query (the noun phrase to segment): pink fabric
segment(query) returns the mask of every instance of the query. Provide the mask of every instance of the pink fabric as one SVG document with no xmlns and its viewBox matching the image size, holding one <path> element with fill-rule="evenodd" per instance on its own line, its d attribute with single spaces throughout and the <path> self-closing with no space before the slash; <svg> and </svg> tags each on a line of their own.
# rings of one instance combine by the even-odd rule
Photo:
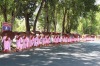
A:
<svg viewBox="0 0 100 66">
<path fill-rule="evenodd" d="M 67 44 L 67 37 L 65 37 L 65 41 Z"/>
<path fill-rule="evenodd" d="M 68 39 L 68 42 L 70 42 L 70 36 Z"/>
<path fill-rule="evenodd" d="M 6 50 L 11 51 L 11 39 L 9 37 L 7 41 L 6 39 L 7 35 L 6 37 L 5 35 L 2 40 L 2 41 L 4 44 L 4 52 Z"/>
<path fill-rule="evenodd" d="M 57 37 L 55 37 L 55 43 L 57 43 Z"/>
<path fill-rule="evenodd" d="M 48 40 L 48 36 L 45 37 L 46 41 L 45 44 L 48 44 L 49 38 Z"/>
<path fill-rule="evenodd" d="M 43 44 L 43 37 L 41 37 L 41 41 L 40 39 L 42 46 Z"/>
<path fill-rule="evenodd" d="M 26 43 L 25 39 L 27 38 L 21 40 L 23 40 L 22 44 L 23 42 L 22 48 L 25 49 L 26 47 Z"/>
<path fill-rule="evenodd" d="M 26 37 L 25 41 L 26 43 L 26 48 L 29 48 L 29 37 Z"/>
<path fill-rule="evenodd" d="M 44 44 L 46 44 L 46 35 L 44 38 Z"/>
<path fill-rule="evenodd" d="M 59 37 L 57 35 L 56 39 L 56 43 L 60 42 L 59 41 Z"/>
<path fill-rule="evenodd" d="M 46 38 L 44 37 L 42 37 L 42 44 L 44 45 L 46 42 Z"/>
<path fill-rule="evenodd" d="M 61 42 L 61 37 L 59 37 L 59 42 Z"/>
<path fill-rule="evenodd" d="M 46 43 L 49 44 L 50 42 L 50 37 L 47 37 L 46 39 Z"/>
<path fill-rule="evenodd" d="M 39 40 L 39 44 L 42 44 L 42 37 L 40 37 Z"/>
<path fill-rule="evenodd" d="M 49 36 L 48 40 L 48 44 L 50 44 L 50 40 L 51 38 Z"/>
<path fill-rule="evenodd" d="M 41 43 L 41 39 L 42 38 L 38 37 L 38 47 Z"/>
<path fill-rule="evenodd" d="M 23 48 L 23 40 L 21 36 L 18 42 L 19 42 L 19 47 L 20 49 L 18 50 L 22 50 Z"/>
<path fill-rule="evenodd" d="M 64 42 L 64 37 L 65 39 L 64 35 L 62 38 L 62 42 Z"/>
<path fill-rule="evenodd" d="M 29 47 L 29 38 L 27 36 L 24 40 L 23 38 L 23 49 L 25 49 Z"/>
<path fill-rule="evenodd" d="M 45 36 L 44 40 L 44 44 L 47 44 L 47 37 Z"/>
<path fill-rule="evenodd" d="M 18 41 L 17 39 L 16 41 L 17 49 L 22 50 L 23 42 L 23 40 L 21 36 Z M 18 36 L 17 35 L 17 37 L 18 37 Z"/>
<path fill-rule="evenodd" d="M 31 40 L 31 36 L 29 42 L 29 47 L 35 46 L 34 45 L 34 38 L 33 36 Z"/>
<path fill-rule="evenodd" d="M 41 42 L 41 38 L 39 37 L 37 37 L 38 46 L 39 46 Z"/>
<path fill-rule="evenodd" d="M 64 42 L 66 42 L 66 37 L 64 37 Z"/>
<path fill-rule="evenodd" d="M 19 39 L 16 39 L 16 45 L 17 49 L 20 49 L 20 38 Z M 19 36 L 16 36 L 16 38 L 20 37 Z"/>
<path fill-rule="evenodd" d="M 34 40 L 34 46 L 38 46 L 38 37 L 35 37 Z"/>
<path fill-rule="evenodd" d="M 56 37 L 53 37 L 53 42 L 56 43 Z"/>
</svg>

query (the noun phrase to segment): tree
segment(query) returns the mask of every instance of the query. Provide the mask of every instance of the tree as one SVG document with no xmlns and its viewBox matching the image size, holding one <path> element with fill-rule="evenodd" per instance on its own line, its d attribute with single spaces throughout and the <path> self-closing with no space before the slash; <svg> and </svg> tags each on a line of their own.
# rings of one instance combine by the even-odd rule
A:
<svg viewBox="0 0 100 66">
<path fill-rule="evenodd" d="M 0 4 L 1 12 L 3 16 L 5 22 L 8 22 L 7 16 L 10 12 L 11 11 L 10 8 L 11 8 L 14 1 L 15 0 L 0 0 Z"/>
<path fill-rule="evenodd" d="M 41 11 L 43 4 L 45 0 L 42 0 L 40 7 L 37 14 L 34 22 L 33 31 L 36 31 L 36 24 Z"/>
<path fill-rule="evenodd" d="M 18 18 L 23 18 L 24 16 L 25 19 L 26 31 L 30 32 L 28 31 L 30 31 L 29 18 L 31 18 L 33 16 L 33 12 L 34 12 L 36 8 L 36 4 L 37 0 L 23 0 L 25 1 L 21 0 L 17 2 L 18 6 L 23 6 L 19 8 L 19 13 L 17 15 Z"/>
</svg>

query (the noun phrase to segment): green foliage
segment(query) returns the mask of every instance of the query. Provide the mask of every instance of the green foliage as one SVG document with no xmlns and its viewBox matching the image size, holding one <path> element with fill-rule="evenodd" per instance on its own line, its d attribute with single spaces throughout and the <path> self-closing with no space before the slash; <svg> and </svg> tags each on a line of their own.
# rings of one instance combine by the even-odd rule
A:
<svg viewBox="0 0 100 66">
<path fill-rule="evenodd" d="M 64 30 L 65 34 L 67 31 L 68 33 L 73 32 L 77 32 L 83 34 L 83 33 L 86 34 L 84 33 L 93 34 L 99 34 L 100 32 L 99 30 L 100 26 L 99 27 L 100 23 L 100 16 L 99 18 L 100 13 L 100 11 L 99 13 L 100 7 L 98 5 L 94 5 L 95 1 L 96 0 L 45 0 L 45 4 L 44 2 L 42 9 L 43 8 L 40 15 L 39 14 L 39 18 L 37 22 L 38 22 L 37 25 L 37 30 L 44 31 L 44 29 L 47 29 L 49 23 L 50 31 L 54 32 L 56 28 L 57 33 L 58 32 L 62 32 L 62 26 L 63 28 L 62 24 L 64 20 L 64 14 L 65 16 Z M 14 27 L 13 31 L 25 31 L 25 25 L 24 21 L 21 20 L 24 19 L 25 14 L 28 14 L 29 16 L 29 22 L 35 23 L 34 22 L 35 18 L 37 14 L 37 10 L 39 7 L 41 3 L 41 0 L 0 0 L 0 9 L 1 7 L 0 12 L 0 22 L 4 22 L 4 17 L 2 16 L 4 12 L 3 9 L 4 8 L 6 8 L 7 19 L 9 23 L 10 22 L 12 17 L 12 12 L 16 13 L 15 14 L 15 20 L 13 26 Z M 31 28 L 32 26 L 34 24 L 31 24 Z"/>
<path fill-rule="evenodd" d="M 38 0 L 22 0 L 18 1 L 15 1 L 16 5 L 16 9 L 18 10 L 17 17 L 22 18 L 23 18 L 23 15 L 24 17 L 27 12 L 30 16 L 31 17 L 32 17 L 34 10 L 35 12 L 36 6 L 36 1 Z"/>
</svg>

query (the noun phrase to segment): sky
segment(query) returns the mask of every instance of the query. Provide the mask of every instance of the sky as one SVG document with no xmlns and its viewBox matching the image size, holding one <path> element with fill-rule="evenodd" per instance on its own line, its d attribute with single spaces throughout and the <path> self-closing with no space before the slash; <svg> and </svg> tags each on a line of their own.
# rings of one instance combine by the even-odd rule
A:
<svg viewBox="0 0 100 66">
<path fill-rule="evenodd" d="M 96 0 L 96 3 L 97 5 L 100 4 L 100 0 Z"/>
</svg>

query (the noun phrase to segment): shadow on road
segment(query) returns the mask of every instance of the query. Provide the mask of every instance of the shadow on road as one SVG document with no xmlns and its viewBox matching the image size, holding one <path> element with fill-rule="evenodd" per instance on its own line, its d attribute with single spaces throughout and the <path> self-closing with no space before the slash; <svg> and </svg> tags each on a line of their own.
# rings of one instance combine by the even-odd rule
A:
<svg viewBox="0 0 100 66">
<path fill-rule="evenodd" d="M 80 43 L 69 45 L 71 44 L 67 45 L 63 45 L 50 47 L 37 48 L 34 50 L 32 49 L 28 51 L 18 52 L 19 53 L 5 54 L 1 54 L 0 57 L 0 66 L 100 66 L 100 44 L 98 43 L 92 43 L 86 42 L 88 43 Z"/>
</svg>

